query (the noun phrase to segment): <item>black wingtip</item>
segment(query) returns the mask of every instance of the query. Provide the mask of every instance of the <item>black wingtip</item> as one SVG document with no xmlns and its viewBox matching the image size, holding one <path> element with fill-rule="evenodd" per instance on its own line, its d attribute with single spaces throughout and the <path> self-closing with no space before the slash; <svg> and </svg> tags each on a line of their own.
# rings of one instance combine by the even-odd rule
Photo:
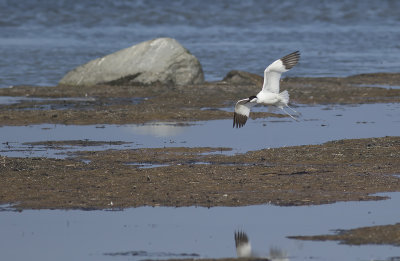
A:
<svg viewBox="0 0 400 261">
<path fill-rule="evenodd" d="M 294 67 L 298 62 L 300 58 L 300 51 L 298 50 L 285 56 L 280 59 L 285 67 L 286 70 L 288 70 Z"/>
<path fill-rule="evenodd" d="M 234 111 L 233 124 L 233 128 L 240 128 L 244 126 L 247 121 L 247 117 L 243 115 L 239 114 L 235 112 Z"/>
<path fill-rule="evenodd" d="M 242 244 L 247 243 L 249 242 L 248 237 L 246 233 L 242 231 L 235 231 L 234 235 L 235 239 L 235 243 L 236 247 L 237 247 Z"/>
</svg>

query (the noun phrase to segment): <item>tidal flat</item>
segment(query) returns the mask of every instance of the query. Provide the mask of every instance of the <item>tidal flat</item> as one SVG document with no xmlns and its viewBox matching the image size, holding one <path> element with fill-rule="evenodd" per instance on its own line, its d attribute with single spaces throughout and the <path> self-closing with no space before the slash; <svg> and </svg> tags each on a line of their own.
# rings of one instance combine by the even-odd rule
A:
<svg viewBox="0 0 400 261">
<path fill-rule="evenodd" d="M 119 209 L 146 206 L 166 206 L 173 207 L 194 206 L 209 207 L 226 206 L 233 207 L 268 204 L 279 206 L 297 206 L 329 204 L 337 202 L 383 200 L 387 197 L 376 193 L 400 191 L 400 139 L 394 130 L 378 137 L 346 137 L 344 125 L 343 139 L 326 141 L 316 144 L 293 145 L 251 149 L 237 154 L 228 143 L 224 146 L 186 146 L 186 141 L 177 144 L 173 141 L 154 147 L 140 146 L 140 140 L 134 149 L 130 147 L 130 141 L 123 140 L 69 139 L 43 139 L 24 142 L 30 149 L 55 150 L 63 157 L 23 156 L 25 149 L 15 150 L 14 156 L 4 155 L 5 148 L 13 145 L 6 140 L 2 140 L 3 154 L 0 158 L 0 204 L 10 204 L 15 210 L 34 209 L 82 209 L 86 210 Z M 68 86 L 39 87 L 29 86 L 18 86 L 0 89 L 0 129 L 12 126 L 70 126 L 95 125 L 100 129 L 104 125 L 148 124 L 158 122 L 169 122 L 175 126 L 187 126 L 199 121 L 222 120 L 231 119 L 235 101 L 256 93 L 262 82 L 262 77 L 242 72 L 235 72 L 221 81 L 192 86 L 126 86 L 121 83 L 117 85 L 72 87 Z M 290 91 L 293 106 L 336 105 L 351 106 L 363 104 L 396 104 L 400 102 L 400 74 L 377 73 L 340 78 L 283 78 L 281 89 Z M 373 232 L 384 231 L 377 242 L 375 236 L 369 237 L 371 229 L 352 230 L 339 236 L 355 233 L 364 239 L 360 244 L 398 244 L 393 234 L 384 232 L 388 227 L 376 226 Z M 266 122 L 265 131 L 272 125 L 292 121 L 280 112 L 257 110 L 252 114 L 251 119 L 273 119 Z M 384 132 L 386 127 L 361 119 L 355 119 L 353 124 L 378 127 Z M 343 238 L 331 236 L 321 237 L 315 236 L 301 239 L 338 240 Z M 72 146 L 80 148 L 74 151 L 64 149 Z M 323 132 L 324 124 L 317 123 Z M 99 151 L 92 147 L 103 147 Z"/>
</svg>

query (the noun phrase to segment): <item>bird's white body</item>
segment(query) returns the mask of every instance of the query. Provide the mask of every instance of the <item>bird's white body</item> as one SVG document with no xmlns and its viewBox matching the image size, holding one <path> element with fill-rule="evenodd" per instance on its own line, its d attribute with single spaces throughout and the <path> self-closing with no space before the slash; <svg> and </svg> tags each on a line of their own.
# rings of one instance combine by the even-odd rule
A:
<svg viewBox="0 0 400 261">
<path fill-rule="evenodd" d="M 257 98 L 256 103 L 265 105 L 270 106 L 282 107 L 285 105 L 287 105 L 288 99 L 287 101 L 286 97 L 278 93 L 274 93 L 265 91 L 260 91 L 256 96 Z"/>
<path fill-rule="evenodd" d="M 252 257 L 252 251 L 250 243 L 245 243 L 247 244 L 244 244 L 238 247 L 237 248 L 236 250 L 238 258 L 239 257 Z"/>
<path fill-rule="evenodd" d="M 284 110 L 284 106 L 290 108 L 288 105 L 289 101 L 289 95 L 287 91 L 279 92 L 279 84 L 282 73 L 286 72 L 298 63 L 301 54 L 297 51 L 275 61 L 267 67 L 264 71 L 264 80 L 262 90 L 255 96 L 251 96 L 248 98 L 239 100 L 235 106 L 234 118 L 233 127 L 241 127 L 245 124 L 250 113 L 252 107 L 257 104 L 261 104 L 269 106 L 273 106 L 281 109 L 287 114 L 291 117 L 296 120 L 294 117 Z"/>
</svg>

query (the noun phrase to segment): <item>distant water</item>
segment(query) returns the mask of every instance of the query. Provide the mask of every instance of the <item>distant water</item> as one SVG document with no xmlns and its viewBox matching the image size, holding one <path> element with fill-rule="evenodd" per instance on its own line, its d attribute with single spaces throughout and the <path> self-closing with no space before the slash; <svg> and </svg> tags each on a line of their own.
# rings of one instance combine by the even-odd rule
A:
<svg viewBox="0 0 400 261">
<path fill-rule="evenodd" d="M 214 1 L 210 0 L 196 1 L 138 1 L 116 0 L 90 1 L 50 0 L 46 1 L 32 0 L 0 0 L 0 87 L 23 84 L 38 85 L 55 85 L 66 72 L 83 63 L 140 42 L 159 37 L 171 37 L 176 39 L 200 60 L 207 80 L 221 80 L 232 68 L 260 74 L 270 62 L 292 51 L 298 50 L 302 52 L 301 64 L 287 74 L 291 76 L 344 76 L 361 73 L 380 72 L 400 72 L 400 1 L 354 1 L 350 0 L 336 1 Z"/>
</svg>

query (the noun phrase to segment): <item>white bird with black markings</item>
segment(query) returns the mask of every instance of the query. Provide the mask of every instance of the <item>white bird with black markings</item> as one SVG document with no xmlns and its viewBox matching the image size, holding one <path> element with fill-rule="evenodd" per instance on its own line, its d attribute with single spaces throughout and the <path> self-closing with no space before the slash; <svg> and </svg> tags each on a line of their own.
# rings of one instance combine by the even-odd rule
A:
<svg viewBox="0 0 400 261">
<path fill-rule="evenodd" d="M 233 121 L 233 127 L 239 128 L 244 126 L 249 116 L 251 108 L 255 105 L 260 104 L 277 107 L 282 110 L 293 119 L 297 121 L 298 120 L 294 117 L 283 108 L 287 107 L 296 113 L 298 113 L 289 106 L 289 94 L 287 91 L 279 92 L 279 84 L 282 73 L 286 72 L 295 66 L 298 62 L 300 58 L 300 52 L 296 51 L 281 58 L 275 61 L 264 70 L 264 80 L 262 90 L 256 95 L 238 101 L 235 106 Z"/>
<path fill-rule="evenodd" d="M 241 258 L 242 257 L 251 257 L 253 256 L 252 252 L 251 245 L 248 238 L 246 233 L 241 231 L 235 231 L 234 235 L 237 257 Z"/>
<path fill-rule="evenodd" d="M 234 234 L 235 243 L 237 256 L 239 258 L 257 258 L 257 260 L 264 261 L 290 261 L 286 252 L 276 247 L 272 247 L 269 251 L 269 255 L 266 256 L 255 253 L 252 249 L 251 244 L 248 237 L 246 233 L 242 231 L 235 231 Z"/>
</svg>

